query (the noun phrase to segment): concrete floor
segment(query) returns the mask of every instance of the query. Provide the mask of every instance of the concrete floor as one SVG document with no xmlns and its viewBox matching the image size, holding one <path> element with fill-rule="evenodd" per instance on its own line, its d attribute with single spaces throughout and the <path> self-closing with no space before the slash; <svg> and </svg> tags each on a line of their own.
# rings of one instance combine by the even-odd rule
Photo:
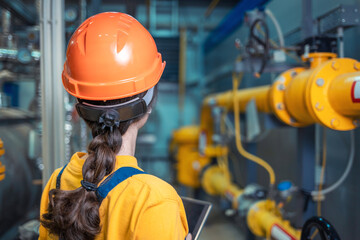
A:
<svg viewBox="0 0 360 240">
<path fill-rule="evenodd" d="M 241 231 L 239 226 L 231 219 L 226 217 L 215 205 L 213 208 L 209 216 L 202 232 L 199 239 L 202 240 L 217 240 L 221 239 L 232 240 L 245 240 L 246 236 L 244 232 Z"/>
</svg>

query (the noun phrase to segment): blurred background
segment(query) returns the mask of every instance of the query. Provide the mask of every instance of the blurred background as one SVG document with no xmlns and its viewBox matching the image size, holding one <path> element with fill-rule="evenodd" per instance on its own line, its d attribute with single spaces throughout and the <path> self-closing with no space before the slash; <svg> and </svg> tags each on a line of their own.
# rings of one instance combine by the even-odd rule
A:
<svg viewBox="0 0 360 240">
<path fill-rule="evenodd" d="M 360 209 L 355 202 L 360 202 L 358 190 L 360 161 L 356 144 L 359 140 L 360 108 L 360 47 L 357 42 L 360 35 L 360 2 L 355 0 L 85 0 L 0 0 L 0 177 L 0 239 L 37 239 L 40 198 L 43 187 L 54 170 L 68 162 L 73 152 L 84 151 L 92 136 L 74 109 L 75 99 L 63 90 L 61 76 L 67 43 L 75 29 L 87 18 L 97 13 L 109 11 L 123 12 L 132 15 L 150 31 L 167 66 L 159 84 L 158 100 L 148 122 L 139 134 L 136 155 L 141 168 L 171 183 L 180 195 L 210 201 L 214 206 L 199 239 L 300 239 L 301 230 L 316 239 L 360 239 Z M 310 227 L 303 224 L 314 215 Z M 340 238 L 334 238 L 334 228 Z"/>
</svg>

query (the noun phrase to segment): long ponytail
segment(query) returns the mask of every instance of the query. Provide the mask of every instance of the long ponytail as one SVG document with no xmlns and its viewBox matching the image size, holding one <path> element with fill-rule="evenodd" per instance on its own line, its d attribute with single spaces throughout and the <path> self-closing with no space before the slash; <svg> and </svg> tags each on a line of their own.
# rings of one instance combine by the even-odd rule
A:
<svg viewBox="0 0 360 240">
<path fill-rule="evenodd" d="M 87 191 L 85 188 L 81 187 L 71 191 L 66 191 L 58 189 L 53 189 L 49 191 L 49 199 L 48 212 L 42 215 L 41 223 L 50 233 L 58 236 L 62 239 L 87 240 L 93 240 L 101 230 L 99 211 L 100 204 L 97 199 L 96 195 L 94 191 Z M 141 118 L 121 122 L 119 128 L 114 128 L 111 132 L 109 128 L 102 128 L 102 125 L 97 122 L 86 122 L 92 131 L 93 139 L 88 146 L 88 156 L 82 168 L 83 180 L 97 185 L 107 175 L 113 171 L 117 154 L 122 146 L 122 135 L 124 135 L 130 125 Z M 130 100 L 136 97 L 143 97 L 145 93 L 140 94 L 129 98 L 107 101 L 107 103 L 99 101 L 92 101 L 93 104 L 101 105 L 122 103 Z"/>
</svg>

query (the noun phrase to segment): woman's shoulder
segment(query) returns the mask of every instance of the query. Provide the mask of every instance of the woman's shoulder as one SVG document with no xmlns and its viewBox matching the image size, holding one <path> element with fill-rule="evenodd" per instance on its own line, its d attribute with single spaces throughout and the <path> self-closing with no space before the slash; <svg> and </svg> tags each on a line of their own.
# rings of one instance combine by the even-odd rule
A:
<svg viewBox="0 0 360 240">
<path fill-rule="evenodd" d="M 146 186 L 149 191 L 150 191 L 150 195 L 153 195 L 153 197 L 161 199 L 165 199 L 178 201 L 179 200 L 179 196 L 173 186 L 172 186 L 168 183 L 160 178 L 150 174 L 141 174 L 134 176 L 134 180 L 135 180 Z"/>
</svg>

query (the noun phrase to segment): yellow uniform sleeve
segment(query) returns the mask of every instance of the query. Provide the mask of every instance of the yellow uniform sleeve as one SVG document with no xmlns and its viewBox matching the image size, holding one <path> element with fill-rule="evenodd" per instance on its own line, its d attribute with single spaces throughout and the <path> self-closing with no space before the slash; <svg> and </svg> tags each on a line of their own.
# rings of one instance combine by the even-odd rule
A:
<svg viewBox="0 0 360 240">
<path fill-rule="evenodd" d="M 50 178 L 45 187 L 42 194 L 40 208 L 40 219 L 42 219 L 42 215 L 47 212 L 48 208 L 49 200 L 49 193 L 50 189 L 55 188 L 51 186 L 53 185 L 52 184 L 54 176 L 58 176 L 57 175 L 59 171 L 55 171 Z M 40 224 L 39 233 L 39 240 L 44 240 L 49 239 L 48 233 L 44 227 Z"/>
<path fill-rule="evenodd" d="M 179 205 L 177 201 L 171 200 L 166 199 L 158 204 L 147 208 L 142 215 L 139 220 L 138 225 L 135 236 L 135 240 L 154 240 L 152 239 L 161 240 L 184 240 L 188 232 L 187 228 L 187 224 L 186 220 L 182 219 L 180 215 L 180 210 Z"/>
</svg>

